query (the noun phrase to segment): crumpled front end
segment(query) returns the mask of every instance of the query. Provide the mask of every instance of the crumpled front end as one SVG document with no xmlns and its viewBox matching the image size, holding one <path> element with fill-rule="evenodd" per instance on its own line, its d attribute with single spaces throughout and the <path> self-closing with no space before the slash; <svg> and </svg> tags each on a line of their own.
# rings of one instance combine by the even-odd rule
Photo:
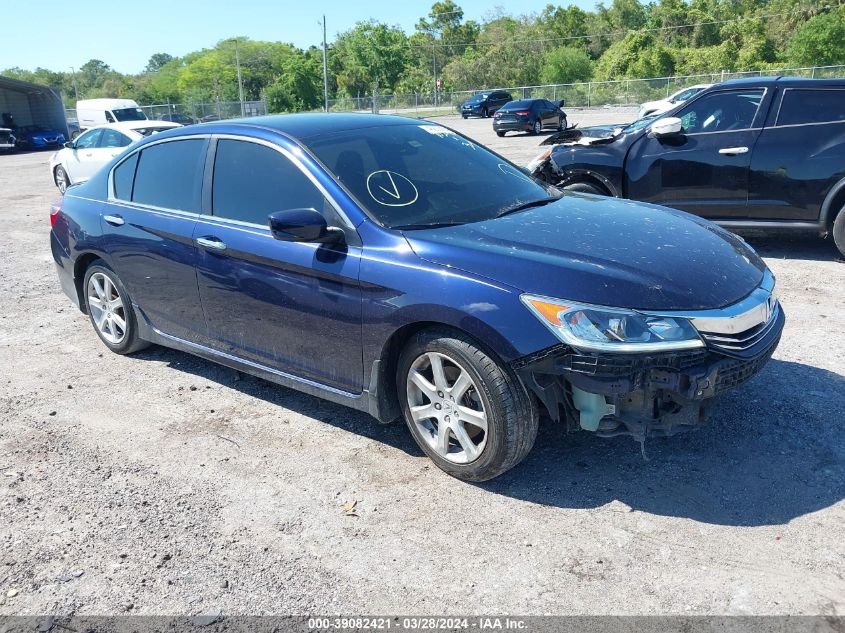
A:
<svg viewBox="0 0 845 633">
<path fill-rule="evenodd" d="M 524 383 L 538 398 L 553 420 L 565 422 L 568 430 L 588 430 L 605 437 L 627 434 L 642 442 L 647 436 L 665 436 L 706 423 L 708 408 L 716 396 L 745 383 L 762 369 L 778 345 L 786 318 L 777 301 L 773 300 L 752 311 L 727 317 L 721 322 L 712 317 L 698 317 L 697 328 L 707 346 L 697 349 L 645 354 L 628 354 L 580 351 L 563 343 L 516 360 L 511 365 Z M 760 318 L 752 321 L 759 312 Z"/>
</svg>

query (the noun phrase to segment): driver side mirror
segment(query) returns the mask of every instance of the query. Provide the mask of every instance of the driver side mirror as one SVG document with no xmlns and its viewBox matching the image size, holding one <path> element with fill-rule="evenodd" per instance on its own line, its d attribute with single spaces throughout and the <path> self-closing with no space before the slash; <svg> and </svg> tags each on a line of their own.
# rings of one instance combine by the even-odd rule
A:
<svg viewBox="0 0 845 633">
<path fill-rule="evenodd" d="M 562 108 L 565 106 L 565 101 L 564 99 L 560 99 L 558 103 L 559 107 Z"/>
<path fill-rule="evenodd" d="M 65 148 L 70 149 L 75 149 L 76 147 L 75 143 L 72 141 L 68 141 L 63 144 L 64 149 Z"/>
<path fill-rule="evenodd" d="M 312 208 L 299 208 L 281 211 L 270 214 L 268 219 L 269 227 L 274 238 L 281 241 L 300 242 L 332 243 L 344 241 L 344 234 L 341 228 L 334 227 L 328 227 L 324 216 Z"/>
<path fill-rule="evenodd" d="M 681 119 L 676 117 L 667 117 L 657 121 L 651 126 L 650 131 L 653 136 L 657 138 L 673 136 L 680 134 L 683 126 Z"/>
</svg>

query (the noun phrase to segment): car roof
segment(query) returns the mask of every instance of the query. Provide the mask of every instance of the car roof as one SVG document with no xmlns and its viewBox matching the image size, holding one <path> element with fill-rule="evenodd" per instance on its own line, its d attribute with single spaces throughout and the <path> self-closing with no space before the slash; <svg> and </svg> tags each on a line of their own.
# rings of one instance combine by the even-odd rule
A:
<svg viewBox="0 0 845 633">
<path fill-rule="evenodd" d="M 180 124 L 168 121 L 158 120 L 148 120 L 115 122 L 97 126 L 95 128 L 103 128 L 114 129 L 120 131 L 133 131 L 139 129 L 145 129 L 151 127 L 174 128 L 183 127 Z M 96 129 L 92 127 L 91 129 Z"/>
<path fill-rule="evenodd" d="M 733 79 L 713 85 L 721 87 L 726 86 L 756 86 L 769 87 L 782 86 L 786 87 L 797 86 L 840 86 L 845 85 L 845 79 L 841 78 L 833 79 L 817 79 L 797 77 L 772 76 L 770 77 L 750 77 Z"/>
<path fill-rule="evenodd" d="M 293 139 L 298 140 L 344 131 L 364 128 L 403 125 L 437 125 L 434 123 L 414 118 L 391 115 L 378 115 L 363 113 L 302 113 L 296 114 L 273 115 L 234 119 L 202 124 L 192 128 L 207 133 L 225 133 L 229 131 L 247 128 L 270 130 L 279 132 Z"/>
</svg>

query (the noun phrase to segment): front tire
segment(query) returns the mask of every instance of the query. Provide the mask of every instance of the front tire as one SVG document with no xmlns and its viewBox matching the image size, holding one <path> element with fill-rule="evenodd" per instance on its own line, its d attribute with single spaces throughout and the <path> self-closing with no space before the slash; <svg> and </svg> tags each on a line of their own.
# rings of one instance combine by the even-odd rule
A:
<svg viewBox="0 0 845 633">
<path fill-rule="evenodd" d="M 445 472 L 461 480 L 477 482 L 489 480 L 507 471 L 523 460 L 534 444 L 538 427 L 538 414 L 526 390 L 512 371 L 495 360 L 464 334 L 446 329 L 429 329 L 417 333 L 408 343 L 400 355 L 397 371 L 398 392 L 406 422 L 413 437 L 422 450 Z"/>
<path fill-rule="evenodd" d="M 843 258 L 845 258 L 845 206 L 839 212 L 833 224 L 832 231 L 833 239 L 836 246 Z"/>
<path fill-rule="evenodd" d="M 497 136 L 500 137 L 504 137 L 506 133 L 505 131 L 496 131 Z"/>
<path fill-rule="evenodd" d="M 598 195 L 608 195 L 607 192 L 592 184 L 584 182 L 576 182 L 563 187 L 564 191 L 569 191 L 593 194 Z"/>
<path fill-rule="evenodd" d="M 487 108 L 485 106 L 482 111 L 482 118 L 488 118 L 489 116 L 489 112 Z"/>
<path fill-rule="evenodd" d="M 86 271 L 83 287 L 86 307 L 92 324 L 101 341 L 113 352 L 124 355 L 133 353 L 147 347 L 149 343 L 140 339 L 138 334 L 139 330 L 128 293 L 116 274 L 100 260 L 96 260 Z"/>
<path fill-rule="evenodd" d="M 67 189 L 69 184 L 69 180 L 67 175 L 65 171 L 62 166 L 57 166 L 55 170 L 54 176 L 54 180 L 57 187 L 62 195 L 64 195 Z"/>
</svg>

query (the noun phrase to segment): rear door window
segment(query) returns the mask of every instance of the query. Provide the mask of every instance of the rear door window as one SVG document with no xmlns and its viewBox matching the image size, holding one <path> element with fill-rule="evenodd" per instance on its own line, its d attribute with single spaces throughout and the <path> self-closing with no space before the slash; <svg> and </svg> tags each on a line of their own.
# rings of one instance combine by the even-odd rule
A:
<svg viewBox="0 0 845 633">
<path fill-rule="evenodd" d="M 325 214 L 326 201 L 322 194 L 306 175 L 283 154 L 267 146 L 246 141 L 230 140 L 219 140 L 216 148 L 212 190 L 212 211 L 215 216 L 266 226 L 270 214 L 279 211 L 301 208 L 313 208 Z"/>
<path fill-rule="evenodd" d="M 117 199 L 129 201 L 132 199 L 132 190 L 139 154 L 137 151 L 115 168 L 113 175 L 114 194 Z"/>
<path fill-rule="evenodd" d="M 101 148 L 118 148 L 127 146 L 131 144 L 131 139 L 117 130 L 111 129 L 103 129 L 98 145 Z"/>
<path fill-rule="evenodd" d="M 205 139 L 188 139 L 160 143 L 141 150 L 136 171 L 132 196 L 132 202 L 164 208 L 194 212 L 200 212 L 200 195 L 206 143 Z"/>
<path fill-rule="evenodd" d="M 845 89 L 798 89 L 788 88 L 784 92 L 777 120 L 777 126 L 845 121 Z"/>
</svg>

